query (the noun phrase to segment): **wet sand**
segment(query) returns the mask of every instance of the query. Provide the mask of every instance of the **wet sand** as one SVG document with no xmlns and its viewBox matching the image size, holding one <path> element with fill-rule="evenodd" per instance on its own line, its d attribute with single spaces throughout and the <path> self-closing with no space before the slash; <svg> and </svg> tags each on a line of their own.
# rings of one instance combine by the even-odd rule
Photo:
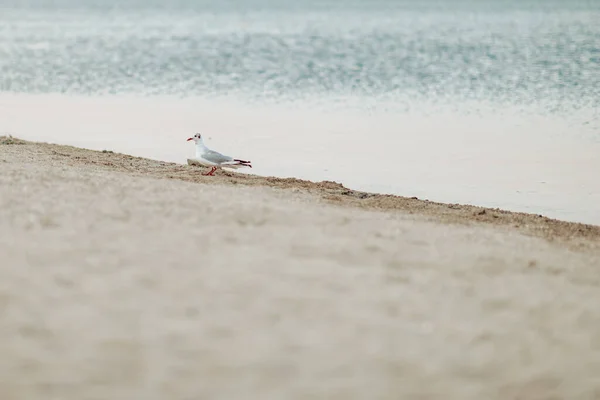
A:
<svg viewBox="0 0 600 400">
<path fill-rule="evenodd" d="M 600 394 L 600 323 L 597 316 L 600 305 L 600 226 L 564 222 L 533 215 L 354 191 L 334 182 L 314 182 L 221 172 L 214 177 L 202 176 L 203 168 L 4 137 L 0 139 L 0 366 L 0 399 L 75 399 L 319 398 L 338 399 L 502 399 L 599 398 Z"/>
</svg>

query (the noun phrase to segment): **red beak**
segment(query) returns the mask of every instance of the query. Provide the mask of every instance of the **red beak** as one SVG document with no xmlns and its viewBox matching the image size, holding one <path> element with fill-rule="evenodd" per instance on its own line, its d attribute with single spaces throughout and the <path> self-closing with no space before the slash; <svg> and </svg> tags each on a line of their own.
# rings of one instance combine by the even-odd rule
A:
<svg viewBox="0 0 600 400">
<path fill-rule="evenodd" d="M 193 138 L 188 138 L 187 141 L 189 141 L 193 140 Z"/>
</svg>

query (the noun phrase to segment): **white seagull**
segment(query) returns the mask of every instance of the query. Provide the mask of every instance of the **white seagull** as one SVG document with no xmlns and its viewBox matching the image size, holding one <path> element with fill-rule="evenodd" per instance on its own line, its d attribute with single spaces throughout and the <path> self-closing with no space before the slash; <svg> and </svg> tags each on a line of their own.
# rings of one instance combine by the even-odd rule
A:
<svg viewBox="0 0 600 400">
<path fill-rule="evenodd" d="M 235 169 L 243 167 L 248 167 L 252 168 L 251 162 L 233 158 L 212 150 L 207 147 L 204 143 L 200 133 L 196 133 L 193 137 L 187 139 L 187 141 L 194 141 L 196 145 L 196 159 L 189 160 L 211 168 L 210 172 L 202 175 L 214 176 L 214 172 L 220 167 L 232 168 Z"/>
</svg>

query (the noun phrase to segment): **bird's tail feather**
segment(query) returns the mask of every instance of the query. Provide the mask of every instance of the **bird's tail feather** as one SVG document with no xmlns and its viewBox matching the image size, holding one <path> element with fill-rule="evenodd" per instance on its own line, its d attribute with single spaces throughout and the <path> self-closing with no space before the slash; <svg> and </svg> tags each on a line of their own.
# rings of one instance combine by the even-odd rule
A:
<svg viewBox="0 0 600 400">
<path fill-rule="evenodd" d="M 238 163 L 238 164 L 252 168 L 251 161 L 248 161 L 237 159 L 232 160 Z"/>
</svg>

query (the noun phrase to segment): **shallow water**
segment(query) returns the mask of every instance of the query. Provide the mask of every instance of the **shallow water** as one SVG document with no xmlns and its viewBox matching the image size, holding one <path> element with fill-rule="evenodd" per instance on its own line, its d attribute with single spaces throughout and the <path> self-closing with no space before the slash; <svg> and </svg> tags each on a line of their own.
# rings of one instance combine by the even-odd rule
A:
<svg viewBox="0 0 600 400">
<path fill-rule="evenodd" d="M 596 172 L 600 171 L 599 144 L 564 139 L 571 128 L 561 118 L 490 115 L 465 117 L 450 113 L 427 116 L 403 114 L 368 114 L 303 110 L 275 106 L 251 107 L 231 101 L 210 101 L 196 99 L 142 98 L 93 98 L 58 96 L 0 95 L 0 118 L 5 129 L 27 139 L 62 143 L 100 150 L 105 149 L 181 163 L 194 156 L 194 146 L 185 140 L 201 125 L 209 146 L 235 156 L 252 160 L 254 167 L 250 172 L 263 175 L 292 176 L 314 180 L 334 180 L 356 189 L 413 196 L 432 200 L 474 204 L 542 214 L 567 220 L 600 223 L 600 189 Z"/>
<path fill-rule="evenodd" d="M 182 163 L 194 152 L 185 139 L 197 130 L 206 134 L 211 147 L 254 162 L 254 173 L 338 181 L 352 188 L 538 213 L 569 220 L 600 224 L 600 185 L 596 176 L 600 168 L 600 25 L 600 4 L 591 2 L 494 2 L 490 1 L 418 2 L 372 1 L 304 2 L 231 1 L 217 5 L 202 1 L 181 1 L 162 6 L 159 2 L 123 1 L 117 6 L 108 2 L 30 1 L 26 7 L 15 1 L 0 0 L 0 131 L 25 138 L 113 150 Z"/>
</svg>

